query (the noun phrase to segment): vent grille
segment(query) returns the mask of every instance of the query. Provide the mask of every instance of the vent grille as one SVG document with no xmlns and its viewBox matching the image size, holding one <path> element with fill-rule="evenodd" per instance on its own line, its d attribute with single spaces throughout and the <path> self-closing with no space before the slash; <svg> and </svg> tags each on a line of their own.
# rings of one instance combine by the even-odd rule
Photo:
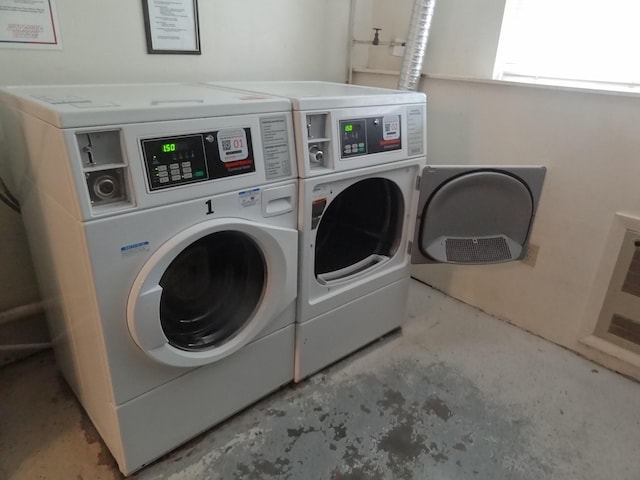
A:
<svg viewBox="0 0 640 480">
<path fill-rule="evenodd" d="M 636 322 L 632 320 L 617 314 L 614 314 L 611 320 L 609 327 L 608 332 L 618 337 L 622 338 L 635 344 L 640 346 L 640 323 Z"/>
<path fill-rule="evenodd" d="M 473 264 L 492 263 L 510 260 L 512 259 L 510 250 L 506 240 L 502 237 L 490 237 L 492 238 L 470 239 L 447 239 L 445 245 L 447 261 L 459 263 L 468 263 Z"/>
<path fill-rule="evenodd" d="M 616 260 L 594 332 L 595 335 L 615 344 L 630 352 L 640 354 L 640 230 L 635 231 L 626 229 Z"/>
<path fill-rule="evenodd" d="M 636 249 L 631 261 L 628 271 L 626 275 L 624 283 L 622 287 L 622 291 L 631 295 L 638 297 L 640 297 L 640 249 Z"/>
</svg>

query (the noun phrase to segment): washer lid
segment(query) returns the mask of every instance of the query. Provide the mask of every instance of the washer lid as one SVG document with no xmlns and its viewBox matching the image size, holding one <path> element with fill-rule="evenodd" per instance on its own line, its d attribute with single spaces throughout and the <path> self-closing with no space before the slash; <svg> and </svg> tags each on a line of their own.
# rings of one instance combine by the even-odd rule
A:
<svg viewBox="0 0 640 480">
<path fill-rule="evenodd" d="M 426 95 L 420 92 L 404 91 L 337 83 L 312 81 L 276 81 L 274 82 L 222 82 L 208 83 L 216 86 L 246 91 L 286 97 L 291 99 L 294 110 L 309 110 L 354 107 L 375 106 L 405 104 L 426 103 Z"/>
<path fill-rule="evenodd" d="M 546 170 L 545 167 L 520 167 L 486 166 L 436 167 L 426 166 L 422 172 L 416 229 L 412 251 L 412 263 L 437 263 L 488 264 L 516 260 L 524 257 Z"/>
<path fill-rule="evenodd" d="M 0 101 L 25 112 L 57 127 L 64 128 L 200 118 L 287 111 L 291 109 L 290 103 L 287 99 L 265 95 L 251 94 L 208 86 L 173 83 L 159 84 L 78 85 L 56 86 L 22 86 L 8 87 L 0 89 Z"/>
</svg>

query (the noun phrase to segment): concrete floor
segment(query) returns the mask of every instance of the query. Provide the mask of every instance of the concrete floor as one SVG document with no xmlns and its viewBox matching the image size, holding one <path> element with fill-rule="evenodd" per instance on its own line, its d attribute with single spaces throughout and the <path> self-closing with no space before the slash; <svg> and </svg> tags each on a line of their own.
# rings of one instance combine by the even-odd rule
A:
<svg viewBox="0 0 640 480">
<path fill-rule="evenodd" d="M 401 332 L 379 342 L 299 385 L 287 387 L 183 446 L 131 477 L 141 480 L 256 479 L 463 479 L 486 480 L 519 479 L 640 480 L 640 385 L 413 281 L 410 294 L 410 320 Z M 112 458 L 56 370 L 50 351 L 0 369 L 0 480 L 54 479 L 92 480 L 121 478 Z"/>
</svg>

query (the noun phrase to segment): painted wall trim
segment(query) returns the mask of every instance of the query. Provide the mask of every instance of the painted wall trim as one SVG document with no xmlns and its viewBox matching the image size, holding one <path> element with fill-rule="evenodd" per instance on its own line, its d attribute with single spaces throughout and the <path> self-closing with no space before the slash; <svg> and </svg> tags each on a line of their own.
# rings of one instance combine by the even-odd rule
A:
<svg viewBox="0 0 640 480">
<path fill-rule="evenodd" d="M 590 335 L 580 339 L 580 343 L 598 351 L 624 363 L 640 369 L 640 355 L 634 353 L 620 346 L 614 344 L 594 335 Z M 617 369 L 615 365 L 612 368 Z"/>
<path fill-rule="evenodd" d="M 429 74 L 423 74 L 423 78 L 435 80 L 478 83 L 483 84 L 520 87 L 571 92 L 580 93 L 587 93 L 599 95 L 608 95 L 621 96 L 640 99 L 640 92 L 636 91 L 600 89 L 585 87 L 558 85 L 552 85 L 512 81 L 460 76 L 451 75 Z"/>
</svg>

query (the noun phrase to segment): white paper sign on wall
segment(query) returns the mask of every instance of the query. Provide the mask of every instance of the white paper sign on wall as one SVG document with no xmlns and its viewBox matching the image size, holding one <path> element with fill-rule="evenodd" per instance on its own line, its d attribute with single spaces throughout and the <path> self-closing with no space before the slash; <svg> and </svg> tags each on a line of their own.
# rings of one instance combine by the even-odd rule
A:
<svg viewBox="0 0 640 480">
<path fill-rule="evenodd" d="M 0 48 L 23 48 L 58 49 L 62 48 L 55 0 L 0 0 Z"/>
</svg>

